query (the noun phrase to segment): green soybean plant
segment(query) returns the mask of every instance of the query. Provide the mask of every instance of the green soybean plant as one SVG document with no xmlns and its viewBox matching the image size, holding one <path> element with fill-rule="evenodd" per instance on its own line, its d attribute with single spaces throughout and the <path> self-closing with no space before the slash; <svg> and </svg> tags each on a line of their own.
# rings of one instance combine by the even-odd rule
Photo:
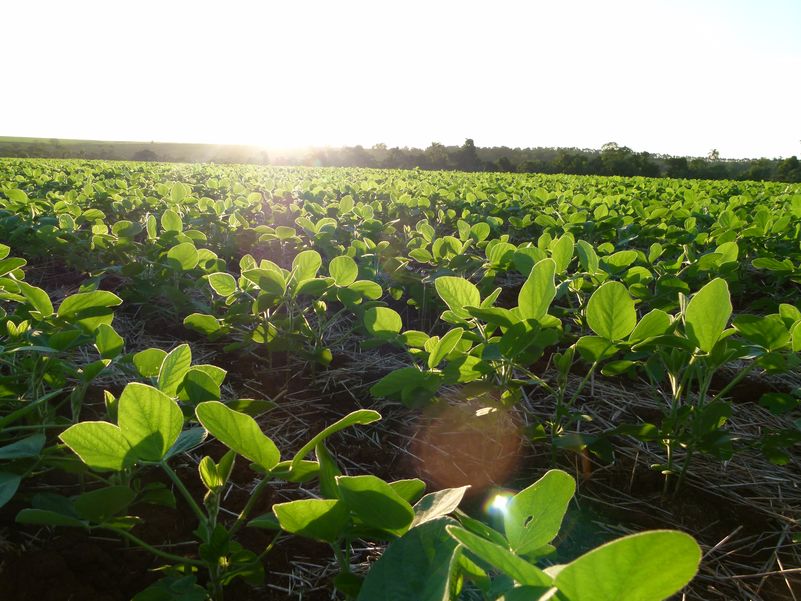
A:
<svg viewBox="0 0 801 601">
<path fill-rule="evenodd" d="M 556 263 L 547 257 L 534 265 L 518 295 L 518 306 L 508 309 L 494 306 L 502 290 L 498 288 L 482 299 L 478 287 L 467 279 L 454 276 L 441 276 L 434 281 L 437 293 L 448 308 L 441 316 L 442 321 L 454 326 L 442 336 L 430 336 L 422 331 L 410 330 L 401 333 L 402 323 L 400 316 L 391 309 L 378 307 L 365 311 L 365 326 L 373 338 L 405 346 L 413 358 L 425 363 L 419 366 L 403 368 L 389 374 L 371 388 L 372 395 L 399 399 L 408 405 L 425 403 L 435 396 L 441 386 L 481 381 L 501 389 L 501 402 L 508 405 L 520 400 L 523 385 L 548 386 L 543 379 L 531 371 L 531 365 L 544 355 L 545 349 L 557 343 L 562 335 L 561 321 L 547 312 L 556 294 L 554 275 Z"/>
<path fill-rule="evenodd" d="M 353 425 L 370 423 L 381 417 L 375 411 L 356 411 L 320 433 L 291 460 L 281 461 L 279 450 L 251 417 L 217 401 L 203 401 L 195 407 L 195 418 L 202 427 L 184 428 L 184 412 L 175 398 L 156 388 L 142 383 L 130 383 L 114 403 L 117 424 L 107 421 L 86 421 L 73 425 L 60 435 L 62 442 L 75 453 L 103 486 L 71 498 L 49 495 L 34 499 L 33 507 L 21 511 L 16 518 L 19 523 L 109 531 L 167 561 L 166 576 L 136 599 L 146 600 L 179 590 L 185 595 L 200 599 L 222 599 L 225 587 L 238 577 L 253 585 L 264 581 L 263 557 L 272 549 L 275 539 L 259 553 L 246 549 L 236 539 L 237 532 L 247 523 L 253 509 L 271 481 L 279 479 L 302 483 L 316 476 L 320 469 L 317 462 L 302 459 L 310 450 L 335 432 Z M 141 503 L 154 502 L 176 507 L 169 492 L 142 485 L 139 476 L 147 468 L 157 468 L 164 472 L 196 518 L 197 551 L 193 557 L 174 553 L 140 539 L 133 530 L 141 519 L 128 514 L 129 508 Z M 170 461 L 202 443 L 209 432 L 230 449 L 218 462 L 203 456 L 198 467 L 199 477 L 206 490 L 202 503 L 197 501 L 183 480 L 170 465 Z M 236 455 L 244 457 L 261 477 L 235 520 L 226 524 L 221 518 L 222 494 L 229 481 Z M 193 573 L 201 571 L 206 585 L 201 587 Z"/>
<path fill-rule="evenodd" d="M 440 601 L 456 599 L 469 583 L 484 599 L 586 601 L 661 601 L 676 593 L 695 576 L 701 557 L 701 549 L 692 537 L 679 531 L 661 530 L 640 533 L 613 540 L 566 563 L 558 563 L 558 537 L 563 519 L 575 490 L 575 481 L 566 472 L 551 470 L 532 485 L 509 498 L 499 497 L 499 503 L 493 503 L 502 515 L 502 532 L 455 509 L 461 499 L 458 489 L 434 493 L 417 504 L 414 526 L 390 544 L 368 574 L 360 590 L 358 601 L 377 601 L 386 599 Z M 431 515 L 426 512 L 435 507 Z"/>
<path fill-rule="evenodd" d="M 267 260 L 258 263 L 248 255 L 241 262 L 242 273 L 238 280 L 226 272 L 213 273 L 208 276 L 209 285 L 222 300 L 218 305 L 222 317 L 194 312 L 183 321 L 187 326 L 213 337 L 237 332 L 242 341 L 238 345 L 264 345 L 270 352 L 282 350 L 300 350 L 307 357 L 324 365 L 331 363 L 332 355 L 326 343 L 329 326 L 343 313 L 349 311 L 360 312 L 366 304 L 379 298 L 383 292 L 381 286 L 371 281 L 358 279 L 359 270 L 355 261 L 347 255 L 337 256 L 328 263 L 328 277 L 318 277 L 323 260 L 318 252 L 307 249 L 293 258 L 292 270 L 286 270 Z M 336 302 L 340 308 L 331 314 L 327 311 L 330 302 Z"/>
</svg>

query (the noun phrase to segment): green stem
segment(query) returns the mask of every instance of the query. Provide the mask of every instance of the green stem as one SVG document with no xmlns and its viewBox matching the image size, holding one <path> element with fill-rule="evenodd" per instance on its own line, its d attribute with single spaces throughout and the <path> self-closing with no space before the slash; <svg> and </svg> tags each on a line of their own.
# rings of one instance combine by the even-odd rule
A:
<svg viewBox="0 0 801 601">
<path fill-rule="evenodd" d="M 192 510 L 199 519 L 201 524 L 205 524 L 207 521 L 207 517 L 178 476 L 167 463 L 162 463 L 161 466 L 173 482 L 176 487 L 182 494 Z"/>
<path fill-rule="evenodd" d="M 714 402 L 723 396 L 728 392 L 741 381 L 757 366 L 756 362 L 753 362 L 740 372 L 719 392 L 712 398 L 710 402 Z"/>
<path fill-rule="evenodd" d="M 102 527 L 102 528 L 113 532 L 155 555 L 164 559 L 177 563 L 199 567 L 203 568 L 207 567 L 205 563 L 199 560 L 192 559 L 173 554 L 159 549 L 153 546 L 125 530 L 107 526 Z"/>
<path fill-rule="evenodd" d="M 270 481 L 266 477 L 261 480 L 251 493 L 247 503 L 229 531 L 229 536 L 231 537 L 243 526 L 259 499 L 262 493 Z"/>
</svg>

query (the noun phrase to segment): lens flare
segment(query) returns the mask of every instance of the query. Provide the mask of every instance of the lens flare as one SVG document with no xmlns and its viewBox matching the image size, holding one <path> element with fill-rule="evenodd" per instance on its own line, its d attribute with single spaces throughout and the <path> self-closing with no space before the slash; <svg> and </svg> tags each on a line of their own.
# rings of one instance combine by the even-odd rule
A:
<svg viewBox="0 0 801 601">
<path fill-rule="evenodd" d="M 508 505 L 514 495 L 510 492 L 505 491 L 501 491 L 490 497 L 486 505 L 485 510 L 487 514 L 505 515 L 508 507 Z"/>
</svg>

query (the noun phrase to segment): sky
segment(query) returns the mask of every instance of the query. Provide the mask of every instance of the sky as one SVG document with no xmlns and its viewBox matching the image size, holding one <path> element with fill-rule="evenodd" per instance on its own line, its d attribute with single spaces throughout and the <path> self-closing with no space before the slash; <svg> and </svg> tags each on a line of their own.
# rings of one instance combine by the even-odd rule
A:
<svg viewBox="0 0 801 601">
<path fill-rule="evenodd" d="M 1 45 L 0 136 L 257 144 L 271 148 L 354 145 L 427 146 L 434 141 L 453 146 L 471 137 L 478 146 L 598 148 L 608 142 L 664 154 L 706 156 L 713 147 L 725 158 L 801 156 L 801 0 L 470 1 L 248 1 L 117 0 L 112 2 L 0 0 Z"/>
</svg>

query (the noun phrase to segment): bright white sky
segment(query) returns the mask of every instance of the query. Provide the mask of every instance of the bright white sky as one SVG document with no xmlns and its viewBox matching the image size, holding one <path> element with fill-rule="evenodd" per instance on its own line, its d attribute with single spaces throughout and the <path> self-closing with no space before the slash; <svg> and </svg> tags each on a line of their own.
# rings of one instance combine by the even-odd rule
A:
<svg viewBox="0 0 801 601">
<path fill-rule="evenodd" d="M 801 0 L 466 1 L 225 1 L 78 1 L 0 0 L 1 49 L 0 135 L 100 139 L 251 143 L 274 147 L 383 143 L 424 147 L 434 141 L 459 145 L 469 136 L 479 145 L 599 147 L 610 140 L 643 151 L 703 156 L 716 147 L 723 157 L 801 156 Z"/>
</svg>

